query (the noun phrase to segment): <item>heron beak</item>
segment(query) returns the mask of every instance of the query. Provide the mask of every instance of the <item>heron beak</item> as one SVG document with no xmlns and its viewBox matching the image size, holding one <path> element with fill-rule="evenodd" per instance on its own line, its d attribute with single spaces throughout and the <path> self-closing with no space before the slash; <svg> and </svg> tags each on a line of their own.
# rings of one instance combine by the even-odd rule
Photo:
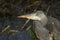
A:
<svg viewBox="0 0 60 40">
<path fill-rule="evenodd" d="M 19 18 L 28 18 L 28 16 L 24 15 L 20 16 L 17 17 Z"/>
</svg>

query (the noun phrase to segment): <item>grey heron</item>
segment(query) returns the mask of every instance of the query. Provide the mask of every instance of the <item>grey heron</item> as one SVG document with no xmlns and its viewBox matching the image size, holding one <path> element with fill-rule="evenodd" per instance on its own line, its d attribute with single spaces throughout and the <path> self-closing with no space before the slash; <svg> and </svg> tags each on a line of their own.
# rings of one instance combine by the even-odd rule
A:
<svg viewBox="0 0 60 40">
<path fill-rule="evenodd" d="M 34 24 L 33 28 L 33 32 L 34 31 L 36 35 L 39 40 L 54 40 L 52 39 L 51 39 L 49 34 L 51 34 L 49 32 L 53 33 L 53 34 L 55 38 L 53 39 L 58 40 L 60 39 L 59 37 L 60 37 L 58 34 L 60 33 L 59 31 L 60 27 L 59 23 L 60 25 L 60 22 L 56 19 L 52 17 L 47 17 L 44 13 L 43 11 L 37 11 L 35 12 L 34 12 L 31 14 L 24 15 L 20 16 L 17 17 L 20 18 L 25 18 L 33 20 L 33 26 Z M 52 25 L 52 26 L 51 27 L 51 25 Z"/>
</svg>

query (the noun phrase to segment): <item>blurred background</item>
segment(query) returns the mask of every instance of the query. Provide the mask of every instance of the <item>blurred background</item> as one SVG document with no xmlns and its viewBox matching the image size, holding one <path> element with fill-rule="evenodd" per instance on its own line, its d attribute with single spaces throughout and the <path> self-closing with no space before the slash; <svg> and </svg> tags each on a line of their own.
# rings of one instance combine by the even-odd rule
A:
<svg viewBox="0 0 60 40">
<path fill-rule="evenodd" d="M 21 30 L 22 26 L 24 25 L 27 20 L 28 19 L 23 19 L 19 18 L 21 19 L 17 18 L 18 15 L 29 14 L 35 11 L 35 10 L 38 11 L 36 10 L 41 10 L 45 12 L 46 13 L 48 13 L 45 15 L 50 16 L 57 18 L 59 21 L 60 19 L 60 1 L 56 0 L 0 0 L 0 40 L 38 40 L 35 35 L 31 29 L 30 25 L 31 27 L 32 25 L 32 21 L 29 21 L 22 31 Z"/>
</svg>

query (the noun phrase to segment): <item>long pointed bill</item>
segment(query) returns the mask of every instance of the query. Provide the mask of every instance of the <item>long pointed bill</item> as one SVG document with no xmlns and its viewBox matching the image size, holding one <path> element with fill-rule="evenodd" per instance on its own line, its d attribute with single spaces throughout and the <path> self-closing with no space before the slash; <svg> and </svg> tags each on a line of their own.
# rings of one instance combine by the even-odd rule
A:
<svg viewBox="0 0 60 40">
<path fill-rule="evenodd" d="M 24 15 L 20 16 L 17 17 L 19 18 L 28 18 L 28 16 Z"/>
</svg>

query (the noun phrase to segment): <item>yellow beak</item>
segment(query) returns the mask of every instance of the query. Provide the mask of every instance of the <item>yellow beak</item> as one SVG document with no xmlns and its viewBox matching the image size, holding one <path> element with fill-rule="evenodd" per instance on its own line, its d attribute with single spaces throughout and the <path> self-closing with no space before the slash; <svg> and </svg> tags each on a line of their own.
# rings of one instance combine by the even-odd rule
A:
<svg viewBox="0 0 60 40">
<path fill-rule="evenodd" d="M 17 17 L 19 18 L 28 18 L 28 16 L 24 15 L 20 16 Z"/>
</svg>

